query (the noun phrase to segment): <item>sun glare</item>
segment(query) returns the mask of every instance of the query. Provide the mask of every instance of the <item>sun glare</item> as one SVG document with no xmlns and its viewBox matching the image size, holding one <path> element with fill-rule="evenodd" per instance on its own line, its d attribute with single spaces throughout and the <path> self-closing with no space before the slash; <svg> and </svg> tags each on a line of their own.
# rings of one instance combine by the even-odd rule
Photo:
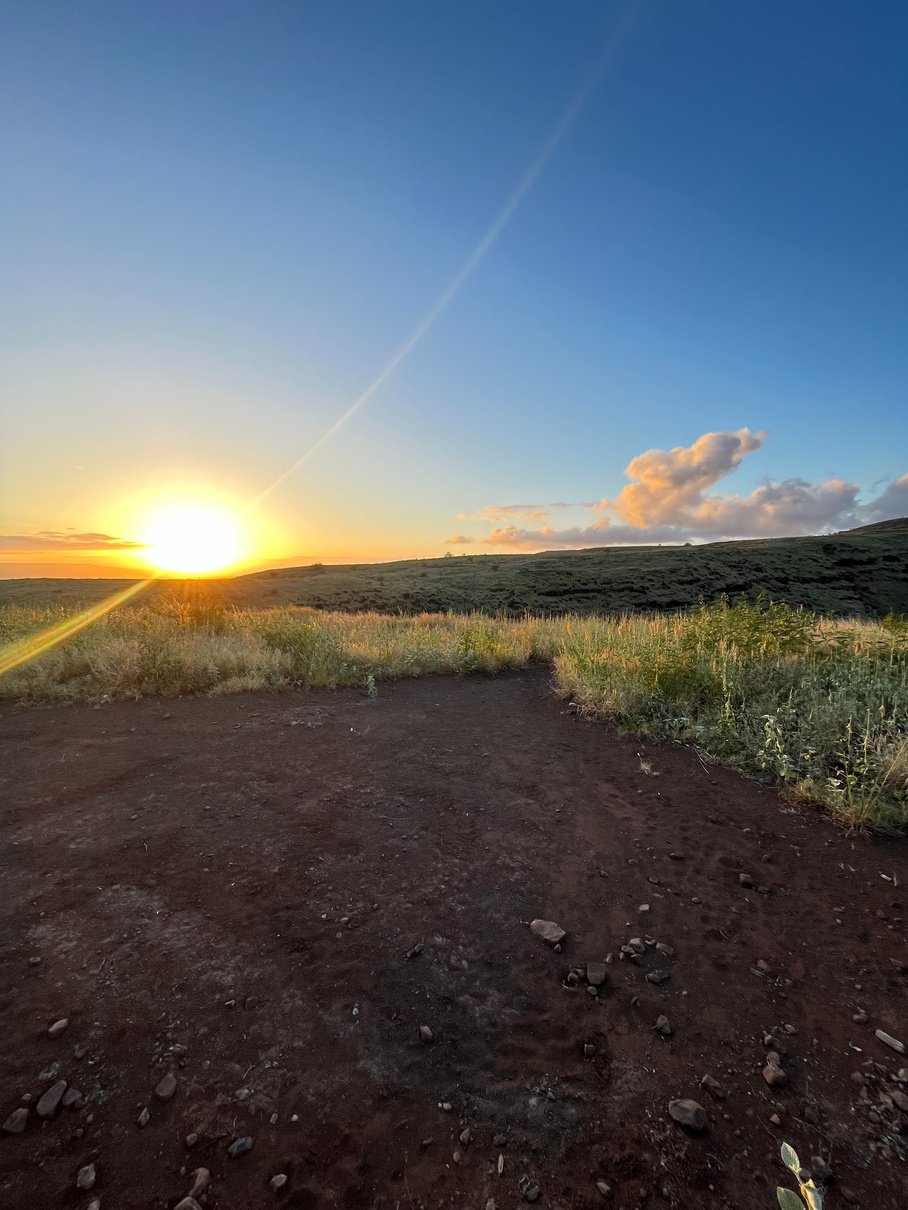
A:
<svg viewBox="0 0 908 1210">
<path fill-rule="evenodd" d="M 192 575 L 205 574 L 226 569 L 236 563 L 240 556 L 240 540 L 237 525 L 228 513 L 215 507 L 203 505 L 175 505 L 158 511 L 151 519 L 147 528 L 147 558 L 159 571 Z"/>
</svg>

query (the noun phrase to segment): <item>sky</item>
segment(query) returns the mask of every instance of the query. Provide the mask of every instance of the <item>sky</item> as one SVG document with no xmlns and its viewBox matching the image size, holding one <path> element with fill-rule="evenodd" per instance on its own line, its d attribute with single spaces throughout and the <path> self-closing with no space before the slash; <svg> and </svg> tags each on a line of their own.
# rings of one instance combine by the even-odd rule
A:
<svg viewBox="0 0 908 1210">
<path fill-rule="evenodd" d="M 144 3 L 7 0 L 0 10 L 0 554 L 6 574 L 83 574 L 145 567 L 155 516 L 199 505 L 235 519 L 243 566 L 312 561 L 353 561 L 830 531 L 908 513 L 908 73 L 908 5 L 891 3 L 664 0 L 359 0 L 160 0 Z"/>
</svg>

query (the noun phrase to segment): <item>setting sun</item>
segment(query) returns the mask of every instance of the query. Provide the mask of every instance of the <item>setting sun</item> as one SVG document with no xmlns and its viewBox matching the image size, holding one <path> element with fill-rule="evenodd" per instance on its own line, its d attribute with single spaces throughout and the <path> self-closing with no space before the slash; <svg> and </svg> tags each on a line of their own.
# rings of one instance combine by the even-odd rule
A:
<svg viewBox="0 0 908 1210">
<path fill-rule="evenodd" d="M 157 511 L 150 520 L 147 529 L 147 559 L 161 571 L 193 575 L 206 574 L 228 568 L 237 562 L 241 555 L 240 542 L 237 524 L 228 513 L 216 507 L 204 505 L 175 505 Z"/>
</svg>

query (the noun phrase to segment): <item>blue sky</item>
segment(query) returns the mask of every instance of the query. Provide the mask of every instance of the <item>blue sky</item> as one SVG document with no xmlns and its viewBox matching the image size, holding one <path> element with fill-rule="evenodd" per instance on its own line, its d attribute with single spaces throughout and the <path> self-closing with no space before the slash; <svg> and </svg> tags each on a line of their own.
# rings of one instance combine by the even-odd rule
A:
<svg viewBox="0 0 908 1210">
<path fill-rule="evenodd" d="M 136 537 L 150 502 L 195 492 L 241 507 L 305 452 L 373 381 L 464 264 L 585 85 L 589 94 L 510 221 L 430 330 L 371 400 L 257 509 L 258 554 L 361 559 L 441 553 L 458 534 L 479 550 L 683 539 L 835 528 L 908 507 L 908 313 L 907 9 L 903 4 L 630 2 L 284 3 L 7 3 L 0 18 L 3 250 L 0 319 L 4 412 L 0 495 L 7 549 L 59 559 L 60 545 L 40 546 L 40 533 Z M 637 464 L 648 506 L 623 495 L 628 464 L 650 449 L 676 455 Z M 598 507 L 501 512 L 501 506 L 555 502 Z M 753 497 L 767 482 L 807 484 Z"/>
</svg>

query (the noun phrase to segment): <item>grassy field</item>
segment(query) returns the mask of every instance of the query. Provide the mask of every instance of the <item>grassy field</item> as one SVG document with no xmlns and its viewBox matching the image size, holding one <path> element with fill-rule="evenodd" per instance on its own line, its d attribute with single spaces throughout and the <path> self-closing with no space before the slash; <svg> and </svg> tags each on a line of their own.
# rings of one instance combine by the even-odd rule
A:
<svg viewBox="0 0 908 1210">
<path fill-rule="evenodd" d="M 205 593 L 217 592 L 225 603 L 250 608 L 293 605 L 324 609 L 415 614 L 440 611 L 473 612 L 520 617 L 526 614 L 613 614 L 636 610 L 670 612 L 726 598 L 756 598 L 762 591 L 776 600 L 831 616 L 879 617 L 891 612 L 908 613 L 908 518 L 830 536 L 720 543 L 685 547 L 616 547 L 525 555 L 471 555 L 380 564 L 310 566 L 267 571 L 203 584 Z M 0 581 L 0 602 L 28 605 L 90 603 L 126 585 L 126 580 L 31 580 Z M 178 588 L 191 594 L 199 584 L 167 581 L 152 588 L 151 595 L 165 596 Z"/>
<path fill-rule="evenodd" d="M 895 620 L 874 623 L 826 619 L 780 604 L 723 604 L 662 616 L 496 618 L 486 615 L 343 613 L 294 608 L 240 609 L 218 602 L 169 599 L 110 613 L 66 641 L 0 678 L 0 696 L 27 702 L 94 700 L 150 694 L 218 693 L 310 687 L 356 686 L 372 696 L 384 679 L 439 673 L 494 672 L 540 662 L 553 665 L 556 690 L 583 710 L 645 735 L 691 743 L 709 757 L 788 787 L 795 797 L 821 805 L 849 826 L 908 827 L 908 624 Z M 8 650 L 70 615 L 65 607 L 0 607 L 0 644 Z"/>
</svg>

